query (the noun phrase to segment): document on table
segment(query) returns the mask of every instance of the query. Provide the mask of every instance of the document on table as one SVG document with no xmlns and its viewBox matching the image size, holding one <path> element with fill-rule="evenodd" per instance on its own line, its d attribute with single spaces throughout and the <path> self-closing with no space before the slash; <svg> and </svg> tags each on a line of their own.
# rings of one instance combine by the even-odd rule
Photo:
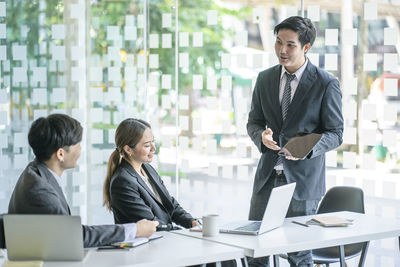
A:
<svg viewBox="0 0 400 267">
<path fill-rule="evenodd" d="M 43 261 L 5 261 L 2 266 L 3 267 L 42 267 L 43 265 Z"/>
<path fill-rule="evenodd" d="M 309 222 L 308 220 L 307 224 L 315 224 L 320 225 L 326 227 L 345 227 L 352 224 L 352 221 L 347 219 L 336 216 L 320 216 L 312 218 Z"/>
<path fill-rule="evenodd" d="M 132 247 L 136 247 L 140 245 L 144 244 L 150 241 L 160 238 L 164 237 L 163 236 L 161 233 L 157 232 L 154 233 L 154 234 L 147 238 L 145 237 L 139 237 L 134 239 L 130 241 L 124 242 L 117 242 L 112 244 L 112 246 L 121 247 L 128 247 L 126 248 Z"/>
</svg>

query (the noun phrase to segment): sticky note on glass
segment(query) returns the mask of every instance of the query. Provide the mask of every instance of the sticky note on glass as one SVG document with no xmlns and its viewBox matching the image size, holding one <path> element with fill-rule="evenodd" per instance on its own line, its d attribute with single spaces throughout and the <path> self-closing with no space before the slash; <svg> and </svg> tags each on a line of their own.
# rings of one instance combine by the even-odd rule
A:
<svg viewBox="0 0 400 267">
<path fill-rule="evenodd" d="M 307 18 L 308 18 L 312 21 L 320 21 L 320 6 L 318 5 L 309 5 L 307 9 Z"/>
<path fill-rule="evenodd" d="M 387 96 L 398 96 L 398 79 L 390 78 L 384 78 L 384 95 Z"/>
<path fill-rule="evenodd" d="M 357 112 L 357 103 L 354 101 L 348 101 L 343 104 L 343 114 L 346 120 L 356 120 Z"/>
<path fill-rule="evenodd" d="M 109 67 L 108 70 L 108 80 L 110 81 L 117 82 L 121 81 L 121 71 L 120 67 Z"/>
<path fill-rule="evenodd" d="M 168 33 L 166 34 L 162 34 L 162 48 L 171 48 L 172 46 L 172 34 Z"/>
<path fill-rule="evenodd" d="M 355 127 L 346 127 L 343 134 L 343 143 L 346 144 L 356 144 L 356 140 L 357 132 Z"/>
<path fill-rule="evenodd" d="M 384 116 L 384 121 L 389 122 L 396 122 L 397 120 L 397 108 L 396 104 L 387 104 L 382 108 L 384 108 L 383 112 Z"/>
<path fill-rule="evenodd" d="M 7 60 L 7 46 L 3 45 L 1 45 L 0 48 L 0 60 Z"/>
<path fill-rule="evenodd" d="M 237 61 L 237 63 L 236 61 L 238 67 L 245 68 L 247 67 L 247 55 L 245 54 L 238 54 L 236 55 Z"/>
<path fill-rule="evenodd" d="M 137 68 L 132 66 L 130 67 L 125 67 L 124 71 L 124 75 L 125 81 L 129 82 L 130 81 L 136 81 L 137 77 Z"/>
<path fill-rule="evenodd" d="M 326 153 L 326 166 L 331 167 L 337 167 L 337 151 L 330 151 Z"/>
<path fill-rule="evenodd" d="M 12 56 L 13 60 L 26 60 L 27 58 L 27 48 L 24 44 L 23 46 L 17 45 L 13 45 L 12 48 Z"/>
<path fill-rule="evenodd" d="M 189 117 L 187 116 L 180 116 L 179 119 L 179 123 L 180 129 L 184 131 L 188 131 L 189 129 Z"/>
<path fill-rule="evenodd" d="M 319 66 L 319 54 L 315 53 L 307 53 L 307 56 L 312 64 L 316 66 Z"/>
<path fill-rule="evenodd" d="M 203 45 L 203 33 L 201 32 L 193 32 L 193 47 L 202 47 Z"/>
<path fill-rule="evenodd" d="M 23 67 L 14 67 L 13 70 L 13 81 L 16 82 L 27 82 L 27 68 Z"/>
<path fill-rule="evenodd" d="M 103 144 L 103 130 L 99 129 L 92 129 L 91 134 L 91 142 L 94 144 Z"/>
<path fill-rule="evenodd" d="M 354 152 L 350 152 L 344 151 L 343 154 L 343 168 L 354 169 L 356 168 L 356 153 Z"/>
<path fill-rule="evenodd" d="M 207 89 L 210 90 L 216 90 L 217 88 L 217 79 L 215 75 L 208 75 L 207 78 Z"/>
<path fill-rule="evenodd" d="M 51 95 L 52 103 L 62 103 L 66 102 L 66 89 L 64 88 L 53 88 L 52 94 Z"/>
<path fill-rule="evenodd" d="M 109 40 L 116 40 L 120 39 L 120 27 L 118 26 L 107 26 L 107 32 L 106 39 Z"/>
<path fill-rule="evenodd" d="M 149 57 L 149 68 L 159 68 L 159 55 L 157 54 L 150 54 Z"/>
<path fill-rule="evenodd" d="M 397 71 L 398 59 L 398 54 L 396 53 L 384 53 L 384 71 L 389 71 L 394 73 Z"/>
<path fill-rule="evenodd" d="M 325 69 L 329 71 L 335 71 L 337 70 L 337 66 L 338 58 L 337 54 L 330 53 L 326 53 L 328 54 L 325 54 Z"/>
<path fill-rule="evenodd" d="M 28 147 L 28 142 L 27 133 L 25 132 L 19 132 L 14 134 L 14 146 L 19 147 Z"/>
<path fill-rule="evenodd" d="M 216 154 L 217 150 L 217 141 L 214 139 L 208 139 L 207 142 L 207 153 L 214 154 Z"/>
<path fill-rule="evenodd" d="M 188 150 L 189 148 L 189 138 L 186 136 L 179 136 L 179 148 L 183 150 Z"/>
<path fill-rule="evenodd" d="M 376 137 L 376 130 L 374 129 L 361 129 L 361 133 L 362 141 L 363 144 L 369 146 L 374 146 L 377 144 Z"/>
<path fill-rule="evenodd" d="M 230 68 L 231 64 L 231 55 L 226 53 L 223 53 L 221 56 L 221 67 L 224 68 Z"/>
<path fill-rule="evenodd" d="M 65 25 L 63 24 L 55 24 L 51 25 L 52 38 L 55 39 L 64 39 L 65 37 Z"/>
<path fill-rule="evenodd" d="M 159 48 L 159 34 L 150 34 L 149 37 L 149 47 L 152 48 Z"/>
<path fill-rule="evenodd" d="M 53 60 L 65 60 L 65 46 L 59 46 L 53 45 L 51 48 L 52 61 Z"/>
<path fill-rule="evenodd" d="M 363 70 L 366 71 L 376 71 L 377 69 L 377 54 L 371 53 L 365 53 L 363 56 Z"/>
<path fill-rule="evenodd" d="M 221 86 L 222 90 L 226 90 L 231 91 L 232 89 L 232 76 L 224 75 L 223 77 L 222 75 L 221 82 Z"/>
<path fill-rule="evenodd" d="M 32 100 L 31 98 L 32 104 L 47 105 L 47 90 L 44 88 L 35 88 L 33 89 Z"/>
<path fill-rule="evenodd" d="M 357 86 L 358 82 L 357 78 L 345 78 L 345 80 L 343 84 L 343 90 L 345 94 L 350 95 L 357 95 Z"/>
<path fill-rule="evenodd" d="M 32 73 L 31 80 L 33 83 L 42 82 L 46 82 L 47 80 L 47 71 L 45 67 L 33 67 L 32 69 Z"/>
<path fill-rule="evenodd" d="M 196 151 L 201 152 L 202 148 L 202 139 L 199 137 L 193 137 L 192 140 L 192 148 Z"/>
<path fill-rule="evenodd" d="M 189 108 L 189 96 L 187 95 L 179 95 L 179 109 L 182 110 L 188 110 Z"/>
<path fill-rule="evenodd" d="M 330 46 L 337 46 L 338 44 L 338 29 L 325 29 L 325 45 Z"/>
<path fill-rule="evenodd" d="M 364 20 L 377 20 L 377 3 L 374 3 L 370 2 L 368 3 L 364 3 Z"/>
<path fill-rule="evenodd" d="M 141 54 L 138 54 L 137 57 L 137 64 L 138 68 L 144 68 L 146 65 L 146 60 L 145 55 Z"/>
<path fill-rule="evenodd" d="M 103 109 L 101 108 L 91 108 L 90 110 L 90 114 L 92 122 L 102 122 L 103 120 Z"/>
<path fill-rule="evenodd" d="M 367 103 L 363 103 L 362 108 L 363 119 L 366 120 L 376 120 L 376 106 L 375 104 Z"/>
<path fill-rule="evenodd" d="M 252 57 L 253 64 L 253 68 L 261 68 L 263 65 L 263 54 L 254 54 Z"/>
<path fill-rule="evenodd" d="M 159 79 L 160 81 L 159 73 L 155 72 L 154 72 L 149 75 L 149 86 L 155 88 L 159 88 Z"/>
<path fill-rule="evenodd" d="M 0 126 L 8 125 L 8 112 L 6 111 L 0 111 Z M 15 145 L 15 142 L 14 143 Z"/>
<path fill-rule="evenodd" d="M 256 24 L 257 24 L 264 20 L 264 8 L 253 8 L 253 23 Z"/>
<path fill-rule="evenodd" d="M 345 45 L 357 45 L 357 38 L 358 38 L 357 34 L 357 29 L 353 28 L 349 29 L 345 29 L 343 30 L 343 34 L 342 43 Z"/>
<path fill-rule="evenodd" d="M 168 74 L 166 74 L 161 76 L 161 88 L 164 89 L 171 89 L 171 82 L 172 76 Z"/>
<path fill-rule="evenodd" d="M 4 89 L 0 89 L 0 104 L 4 104 L 8 103 L 8 95 L 6 90 Z"/>
<path fill-rule="evenodd" d="M 6 15 L 6 2 L 0 2 L 0 17 L 5 17 Z"/>
<path fill-rule="evenodd" d="M 103 91 L 101 87 L 91 87 L 90 90 L 90 96 L 91 102 L 102 102 L 103 100 Z"/>
<path fill-rule="evenodd" d="M 124 39 L 127 41 L 132 41 L 137 39 L 137 28 L 133 26 L 125 26 L 124 29 Z"/>
<path fill-rule="evenodd" d="M 144 26 L 144 16 L 143 14 L 139 14 L 137 17 L 137 27 L 139 28 L 143 28 Z"/>
<path fill-rule="evenodd" d="M 233 177 L 233 167 L 232 165 L 228 165 L 224 164 L 222 167 L 222 177 L 225 178 L 232 179 Z"/>
<path fill-rule="evenodd" d="M 375 153 L 371 154 L 364 153 L 362 156 L 362 167 L 365 169 L 375 169 L 376 167 L 376 157 Z"/>
<path fill-rule="evenodd" d="M 1 23 L 0 26 L 0 39 L 6 39 L 6 24 Z"/>
<path fill-rule="evenodd" d="M 110 61 L 119 61 L 120 59 L 120 48 L 116 46 L 108 46 L 107 49 L 107 56 Z"/>
<path fill-rule="evenodd" d="M 102 68 L 100 67 L 91 67 L 89 71 L 89 77 L 90 81 L 102 81 L 102 75 L 103 77 Z"/>
<path fill-rule="evenodd" d="M 298 14 L 298 10 L 296 6 L 285 6 L 284 8 L 286 12 L 286 17 L 297 16 Z"/>
<path fill-rule="evenodd" d="M 162 95 L 162 108 L 165 109 L 169 110 L 171 107 L 171 97 L 168 95 Z"/>
<path fill-rule="evenodd" d="M 189 33 L 187 32 L 180 32 L 179 35 L 179 46 L 182 47 L 188 47 L 189 45 Z"/>
<path fill-rule="evenodd" d="M 217 23 L 217 10 L 208 10 L 207 13 L 207 25 L 216 25 Z"/>
<path fill-rule="evenodd" d="M 388 147 L 396 147 L 397 141 L 396 143 L 397 136 L 397 132 L 394 130 L 383 130 L 383 135 L 382 140 L 383 138 L 383 146 Z"/>
<path fill-rule="evenodd" d="M 163 28 L 167 28 L 171 27 L 172 23 L 172 14 L 170 13 L 163 13 L 162 16 L 162 26 Z"/>
<path fill-rule="evenodd" d="M 189 66 L 189 54 L 187 53 L 179 53 L 179 67 L 184 68 L 188 68 Z"/>
<path fill-rule="evenodd" d="M 126 15 L 125 18 L 125 25 L 128 26 L 135 26 L 135 16 L 131 15 Z"/>
<path fill-rule="evenodd" d="M 201 75 L 193 75 L 193 89 L 198 90 L 199 90 L 203 89 L 203 76 Z"/>
<path fill-rule="evenodd" d="M 248 32 L 246 31 L 239 31 L 241 32 L 237 32 L 234 37 L 235 43 L 236 45 L 241 46 L 247 46 L 248 44 Z"/>
<path fill-rule="evenodd" d="M 398 40 L 398 36 L 397 29 L 395 28 L 384 28 L 384 45 L 397 45 Z"/>
<path fill-rule="evenodd" d="M 218 175 L 218 165 L 216 163 L 212 162 L 210 162 L 208 168 L 208 175 L 210 176 L 217 177 Z"/>
</svg>

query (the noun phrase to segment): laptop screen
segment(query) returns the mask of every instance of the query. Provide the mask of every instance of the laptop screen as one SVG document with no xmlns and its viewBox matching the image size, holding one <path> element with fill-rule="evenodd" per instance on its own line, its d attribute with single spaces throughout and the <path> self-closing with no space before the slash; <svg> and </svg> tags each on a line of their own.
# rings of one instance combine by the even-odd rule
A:
<svg viewBox="0 0 400 267">
<path fill-rule="evenodd" d="M 9 260 L 42 260 L 55 261 L 82 260 L 84 255 L 83 245 L 82 228 L 81 221 L 79 216 L 54 215 L 14 215 L 8 214 L 4 216 L 4 225 L 6 246 Z"/>
</svg>

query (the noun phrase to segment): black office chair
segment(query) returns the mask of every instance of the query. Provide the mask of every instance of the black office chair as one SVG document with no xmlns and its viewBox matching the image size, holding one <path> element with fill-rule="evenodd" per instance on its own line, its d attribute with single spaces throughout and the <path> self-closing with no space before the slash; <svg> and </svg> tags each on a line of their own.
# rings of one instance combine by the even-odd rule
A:
<svg viewBox="0 0 400 267">
<path fill-rule="evenodd" d="M 331 212 L 344 211 L 348 211 L 361 213 L 365 213 L 363 192 L 360 188 L 343 186 L 338 186 L 330 189 L 325 195 L 321 201 L 317 212 L 318 214 Z M 366 254 L 368 248 L 369 242 L 364 242 L 362 243 L 358 243 L 333 247 L 330 247 L 312 250 L 313 262 L 318 265 L 323 264 L 327 266 L 332 263 L 340 262 L 340 266 L 346 266 L 345 260 L 361 255 L 358 267 L 362 267 L 364 265 Z"/>
<path fill-rule="evenodd" d="M 5 236 L 4 232 L 3 219 L 3 214 L 0 214 L 0 249 L 4 249 L 5 247 Z"/>
</svg>

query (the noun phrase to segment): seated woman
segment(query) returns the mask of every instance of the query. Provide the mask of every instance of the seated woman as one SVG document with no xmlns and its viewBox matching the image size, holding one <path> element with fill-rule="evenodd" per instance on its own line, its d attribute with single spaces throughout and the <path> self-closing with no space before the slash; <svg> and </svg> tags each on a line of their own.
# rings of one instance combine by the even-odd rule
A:
<svg viewBox="0 0 400 267">
<path fill-rule="evenodd" d="M 187 212 L 178 203 L 169 193 L 157 171 L 149 164 L 152 160 L 156 149 L 154 142 L 154 138 L 149 124 L 142 120 L 129 118 L 121 122 L 116 131 L 115 136 L 115 140 L 116 148 L 109 158 L 107 174 L 105 181 L 103 190 L 104 196 L 104 204 L 109 210 L 113 212 L 115 223 L 127 223 L 136 222 L 142 219 L 154 220 L 160 223 L 158 230 L 173 230 L 172 222 L 189 229 L 197 224 L 196 220 Z"/>
<path fill-rule="evenodd" d="M 28 134 L 28 141 L 36 158 L 25 169 L 20 176 L 16 184 L 9 203 L 8 213 L 13 214 L 52 214 L 71 215 L 69 206 L 65 198 L 61 185 L 63 180 L 62 175 L 65 170 L 75 168 L 81 153 L 81 144 L 83 128 L 78 121 L 66 115 L 60 114 L 52 114 L 45 118 L 39 118 L 33 122 Z M 144 220 L 136 222 L 138 224 L 82 226 L 84 243 L 84 247 L 91 247 L 107 245 L 114 242 L 129 241 L 136 237 L 149 236 L 155 232 L 158 222 L 154 222 Z"/>
</svg>

